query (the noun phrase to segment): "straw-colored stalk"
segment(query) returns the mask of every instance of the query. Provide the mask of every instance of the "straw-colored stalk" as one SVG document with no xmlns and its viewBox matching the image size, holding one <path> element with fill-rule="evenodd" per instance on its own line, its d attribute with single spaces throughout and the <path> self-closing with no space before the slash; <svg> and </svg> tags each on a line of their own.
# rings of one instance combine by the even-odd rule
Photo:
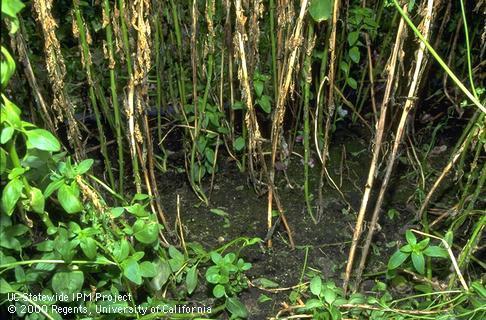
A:
<svg viewBox="0 0 486 320">
<path fill-rule="evenodd" d="M 416 57 L 416 61 L 415 68 L 405 104 L 403 108 L 399 124 L 396 130 L 395 139 L 392 150 L 388 158 L 385 174 L 373 212 L 366 239 L 362 252 L 359 266 L 356 275 L 357 283 L 360 283 L 362 273 L 365 267 L 366 260 L 379 216 L 384 198 L 393 169 L 394 164 L 397 157 L 398 151 L 404 135 L 410 112 L 414 106 L 416 93 L 419 87 L 423 72 L 425 68 L 427 60 L 425 53 L 425 45 L 421 41 Z M 428 39 L 432 20 L 432 12 L 434 5 L 434 0 L 428 0 L 426 10 L 422 13 L 424 17 L 421 28 L 425 38 Z"/>
<path fill-rule="evenodd" d="M 273 116 L 271 135 L 272 150 L 271 151 L 271 163 L 269 171 L 269 179 L 267 209 L 267 227 L 269 231 L 272 227 L 272 208 L 273 202 L 275 166 L 277 150 L 280 141 L 281 127 L 285 114 L 287 98 L 290 90 L 293 85 L 292 81 L 296 67 L 297 57 L 303 43 L 303 38 L 302 34 L 304 17 L 307 11 L 308 0 L 302 0 L 300 3 L 300 12 L 293 32 L 287 44 L 291 51 L 288 60 L 284 62 L 286 67 L 282 74 L 286 76 L 283 77 L 279 87 L 279 94 Z M 271 238 L 268 241 L 268 246 L 271 246 Z M 281 216 L 284 212 L 280 212 Z"/>
<path fill-rule="evenodd" d="M 400 21 L 393 50 L 387 70 L 388 74 L 386 87 L 381 108 L 379 121 L 377 125 L 377 130 L 374 142 L 374 146 L 372 159 L 364 192 L 354 232 L 351 246 L 348 258 L 343 286 L 344 291 L 347 291 L 349 282 L 351 275 L 354 259 L 359 239 L 361 235 L 362 231 L 365 213 L 373 185 L 383 138 L 388 106 L 391 94 L 394 87 L 395 71 L 399 54 L 403 45 L 405 26 L 405 22 L 403 18 Z"/>
</svg>

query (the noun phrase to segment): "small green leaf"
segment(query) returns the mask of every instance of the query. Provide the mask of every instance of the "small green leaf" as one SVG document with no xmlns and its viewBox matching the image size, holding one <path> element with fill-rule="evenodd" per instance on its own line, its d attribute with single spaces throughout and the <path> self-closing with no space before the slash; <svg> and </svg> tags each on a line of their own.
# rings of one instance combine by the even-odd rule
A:
<svg viewBox="0 0 486 320">
<path fill-rule="evenodd" d="M 347 77 L 349 78 L 346 78 L 346 81 L 349 86 L 353 89 L 356 90 L 357 88 L 357 83 L 355 79 L 351 77 Z"/>
<path fill-rule="evenodd" d="M 64 272 L 59 272 L 54 275 L 52 279 L 52 287 L 55 292 L 59 294 L 64 294 L 70 297 L 72 294 L 80 292 L 84 281 L 84 275 L 82 271 L 68 271 Z"/>
<path fill-rule="evenodd" d="M 145 223 L 144 220 L 138 219 L 140 220 L 137 220 L 133 226 L 132 226 L 135 238 L 139 241 L 146 244 L 150 244 L 156 241 L 158 237 L 158 230 L 159 232 L 158 224 L 155 222 L 151 222 Z"/>
<path fill-rule="evenodd" d="M 271 108 L 270 97 L 266 95 L 262 95 L 260 99 L 258 99 L 258 103 L 264 112 L 268 113 L 267 114 L 271 112 Z"/>
<path fill-rule="evenodd" d="M 398 268 L 408 257 L 410 255 L 407 253 L 405 253 L 399 250 L 392 255 L 388 263 L 388 269 L 391 270 Z"/>
<path fill-rule="evenodd" d="M 130 246 L 127 240 L 126 239 L 122 239 L 117 244 L 116 242 L 114 246 L 113 255 L 115 257 L 116 262 L 121 262 L 127 258 L 129 254 Z"/>
<path fill-rule="evenodd" d="M 279 287 L 279 284 L 273 281 L 266 278 L 261 277 L 253 280 L 253 283 L 264 288 L 275 288 Z"/>
<path fill-rule="evenodd" d="M 0 70 L 1 74 L 1 88 L 5 88 L 9 80 L 15 71 L 15 62 L 14 60 L 6 48 L 2 45 L 1 48 L 2 55 L 6 58 L 1 60 Z M 2 13 L 4 9 L 4 3 L 8 1 L 2 1 Z M 13 31 L 15 24 L 16 23 L 12 23 L 12 32 Z M 15 16 L 15 20 L 18 25 L 18 21 L 16 17 Z M 3 116 L 2 118 L 2 123 L 3 121 Z"/>
<path fill-rule="evenodd" d="M 123 261 L 121 265 L 123 270 L 123 275 L 129 280 L 133 282 L 138 285 L 142 285 L 142 279 L 141 275 L 140 266 L 136 260 L 131 257 Z"/>
<path fill-rule="evenodd" d="M 2 208 L 7 215 L 9 216 L 13 213 L 15 206 L 21 195 L 23 190 L 24 185 L 19 178 L 15 178 L 8 183 L 3 190 L 2 195 L 2 203 L 1 201 Z"/>
<path fill-rule="evenodd" d="M 253 83 L 253 84 L 257 97 L 261 97 L 261 96 L 263 92 L 264 84 L 263 82 L 259 80 L 255 80 Z"/>
<path fill-rule="evenodd" d="M 245 146 L 245 139 L 241 136 L 239 136 L 239 137 L 235 139 L 234 146 L 235 150 L 237 151 L 241 151 Z"/>
<path fill-rule="evenodd" d="M 45 199 L 43 195 L 41 190 L 35 187 L 32 187 L 30 191 L 29 200 L 30 198 L 30 205 L 33 211 L 37 213 L 43 214 L 44 212 L 45 203 Z"/>
<path fill-rule="evenodd" d="M 413 246 L 414 245 L 417 243 L 417 240 L 415 236 L 412 231 L 408 230 L 407 230 L 405 234 L 407 242 L 411 245 Z"/>
<path fill-rule="evenodd" d="M 27 137 L 27 142 L 30 147 L 36 148 L 40 150 L 51 151 L 60 151 L 60 144 L 58 140 L 48 131 L 43 129 L 35 129 L 33 130 L 24 131 Z"/>
<path fill-rule="evenodd" d="M 219 284 L 217 284 L 213 289 L 213 294 L 216 298 L 220 298 L 224 296 L 225 294 L 225 287 L 223 285 Z"/>
<path fill-rule="evenodd" d="M 426 256 L 433 257 L 447 258 L 448 257 L 448 253 L 447 250 L 441 247 L 437 246 L 428 246 L 423 252 Z"/>
<path fill-rule="evenodd" d="M 150 282 L 151 287 L 156 291 L 160 291 L 169 278 L 171 274 L 170 264 L 166 261 L 168 260 L 159 259 L 155 264 L 156 271 L 156 275 Z"/>
<path fill-rule="evenodd" d="M 145 261 L 140 264 L 141 277 L 150 278 L 157 276 L 157 272 L 155 266 L 152 262 L 148 261 Z"/>
<path fill-rule="evenodd" d="M 228 297 L 225 304 L 226 308 L 226 309 L 230 311 L 233 317 L 245 318 L 248 317 L 248 312 L 244 304 L 243 304 L 236 298 Z"/>
<path fill-rule="evenodd" d="M 113 218 L 117 218 L 122 215 L 125 209 L 126 208 L 120 207 L 113 207 L 115 208 L 111 208 L 110 211 L 111 215 Z"/>
<path fill-rule="evenodd" d="M 258 302 L 261 303 L 268 302 L 266 301 L 271 301 L 272 299 L 268 296 L 264 294 L 260 294 L 259 299 L 258 297 Z"/>
<path fill-rule="evenodd" d="M 90 169 L 94 162 L 94 160 L 92 159 L 86 159 L 81 162 L 75 167 L 75 172 L 79 175 L 81 175 L 85 173 Z"/>
<path fill-rule="evenodd" d="M 82 204 L 78 197 L 79 189 L 78 191 L 77 186 L 74 181 L 74 183 L 70 185 L 64 184 L 59 188 L 57 193 L 57 197 L 61 205 L 67 213 L 73 214 L 81 211 L 84 209 Z"/>
<path fill-rule="evenodd" d="M 215 159 L 215 155 L 214 151 L 210 148 L 206 148 L 205 150 L 205 154 L 206 158 L 209 163 L 213 164 Z"/>
<path fill-rule="evenodd" d="M 87 237 L 86 238 L 82 238 L 80 242 L 80 246 L 84 254 L 85 254 L 87 258 L 91 260 L 95 260 L 97 255 L 97 247 L 96 242 L 93 238 Z"/>
<path fill-rule="evenodd" d="M 312 18 L 315 22 L 321 22 L 329 19 L 330 15 L 331 17 L 332 4 L 331 0 L 311 0 L 311 2 L 308 11 Z"/>
<path fill-rule="evenodd" d="M 15 291 L 7 281 L 2 278 L 0 278 L 0 294 L 6 294 Z"/>
<path fill-rule="evenodd" d="M 310 285 L 310 289 L 313 294 L 317 296 L 319 296 L 321 292 L 322 286 L 322 279 L 318 276 L 316 276 L 311 280 Z"/>
<path fill-rule="evenodd" d="M 55 191 L 65 184 L 64 181 L 64 179 L 60 179 L 58 180 L 52 181 L 46 188 L 44 191 L 44 197 L 47 198 Z"/>
<path fill-rule="evenodd" d="M 187 272 L 186 279 L 186 285 L 188 293 L 188 294 L 192 294 L 192 293 L 195 289 L 197 285 L 198 280 L 197 275 L 197 265 L 193 265 Z"/>
<path fill-rule="evenodd" d="M 336 298 L 336 294 L 333 289 L 325 288 L 323 292 L 324 299 L 328 304 L 332 304 Z"/>
<path fill-rule="evenodd" d="M 15 130 L 13 127 L 9 126 L 3 129 L 0 136 L 0 143 L 3 144 L 7 143 L 12 137 Z"/>
<path fill-rule="evenodd" d="M 430 241 L 430 238 L 426 238 L 424 239 L 417 244 L 417 248 L 421 251 L 425 249 L 428 245 Z"/>
<path fill-rule="evenodd" d="M 425 272 L 425 264 L 424 255 L 421 253 L 423 252 L 412 252 L 411 254 L 412 262 L 414 267 L 420 274 L 424 274 Z"/>
<path fill-rule="evenodd" d="M 350 32 L 347 37 L 348 44 L 351 46 L 355 45 L 359 37 L 359 31 L 352 31 L 354 32 Z"/>
<path fill-rule="evenodd" d="M 1 10 L 2 13 L 10 17 L 11 18 L 16 18 L 18 13 L 26 6 L 19 0 L 8 0 L 6 1 L 2 1 Z"/>
<path fill-rule="evenodd" d="M 358 47 L 355 46 L 350 49 L 348 54 L 352 61 L 356 63 L 359 63 L 360 59 L 360 53 Z"/>
<path fill-rule="evenodd" d="M 407 244 L 400 248 L 400 252 L 401 251 L 405 253 L 411 253 L 413 250 L 411 245 L 409 244 Z"/>
</svg>

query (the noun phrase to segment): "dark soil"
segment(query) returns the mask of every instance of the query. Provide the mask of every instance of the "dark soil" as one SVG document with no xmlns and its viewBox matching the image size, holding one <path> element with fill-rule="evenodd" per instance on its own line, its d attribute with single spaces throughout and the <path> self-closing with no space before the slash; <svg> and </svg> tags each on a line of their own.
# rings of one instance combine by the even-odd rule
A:
<svg viewBox="0 0 486 320">
<path fill-rule="evenodd" d="M 276 179 L 277 188 L 290 226 L 292 230 L 296 248 L 291 250 L 284 227 L 280 224 L 273 235 L 273 248 L 269 249 L 258 245 L 242 250 L 243 259 L 252 263 L 253 267 L 248 273 L 250 280 L 263 277 L 278 283 L 280 287 L 289 287 L 299 284 L 304 264 L 305 253 L 308 249 L 307 271 L 311 270 L 322 273 L 323 277 L 340 283 L 345 265 L 356 217 L 361 202 L 362 192 L 369 168 L 370 156 L 369 146 L 354 132 L 348 130 L 340 134 L 336 134 L 330 150 L 329 173 L 344 195 L 345 201 L 329 182 L 324 184 L 324 211 L 317 224 L 313 223 L 305 207 L 303 188 L 303 165 L 299 155 L 292 155 L 287 174 L 293 187 L 289 187 L 283 173 L 278 171 Z M 176 168 L 172 168 L 160 178 L 160 192 L 167 212 L 176 212 L 176 199 L 178 194 L 181 199 L 181 218 L 185 227 L 186 241 L 198 242 L 207 248 L 214 248 L 238 237 L 257 237 L 264 239 L 267 233 L 266 227 L 267 195 L 258 197 L 249 183 L 246 173 L 241 173 L 233 162 L 228 161 L 221 165 L 215 177 L 209 207 L 204 206 L 196 196 L 187 182 L 185 173 L 176 173 Z M 414 218 L 413 206 L 406 202 L 413 194 L 416 187 L 401 178 L 403 173 L 399 169 L 389 188 L 389 196 L 384 206 L 380 226 L 380 231 L 376 233 L 368 268 L 365 272 L 385 271 L 387 258 L 396 248 L 396 240 L 403 240 L 403 234 Z M 250 319 L 262 319 L 276 314 L 281 307 L 281 302 L 287 301 L 290 290 L 275 294 L 252 287 L 240 296 L 251 314 Z M 316 165 L 310 172 L 310 183 L 313 195 L 314 213 L 318 198 L 317 187 L 319 183 L 320 166 Z M 225 226 L 224 219 L 209 211 L 213 208 L 220 208 L 229 214 L 229 225 Z M 384 213 L 393 207 L 400 214 L 392 220 Z M 262 293 L 273 299 L 259 304 L 258 298 Z M 301 148 L 297 143 L 294 151 L 302 155 Z M 313 155 L 315 163 L 319 161 L 316 155 Z M 208 178 L 205 187 L 210 187 Z M 378 176 L 377 187 L 381 183 Z M 346 161 L 341 161 L 344 154 Z"/>
</svg>

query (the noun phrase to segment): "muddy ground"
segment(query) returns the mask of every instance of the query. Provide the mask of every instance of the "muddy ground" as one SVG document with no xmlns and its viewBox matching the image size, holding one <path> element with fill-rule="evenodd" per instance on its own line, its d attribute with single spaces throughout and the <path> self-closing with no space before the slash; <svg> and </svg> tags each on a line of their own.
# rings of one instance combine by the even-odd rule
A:
<svg viewBox="0 0 486 320">
<path fill-rule="evenodd" d="M 273 248 L 269 249 L 256 245 L 242 251 L 243 258 L 254 265 L 248 273 L 250 280 L 263 277 L 278 283 L 280 287 L 289 287 L 298 284 L 304 265 L 305 252 L 308 247 L 307 271 L 312 270 L 337 283 L 341 282 L 354 227 L 370 162 L 370 148 L 365 140 L 358 133 L 346 128 L 346 132 L 336 132 L 330 150 L 329 173 L 342 192 L 344 198 L 327 182 L 324 188 L 324 211 L 317 224 L 313 222 L 306 210 L 303 192 L 304 172 L 300 156 L 294 154 L 286 171 L 292 187 L 289 187 L 282 170 L 276 174 L 276 184 L 290 226 L 292 230 L 296 248 L 291 250 L 288 241 L 288 237 L 282 225 L 277 227 L 273 236 Z M 215 178 L 209 207 L 202 205 L 191 189 L 184 173 L 176 173 L 176 167 L 171 167 L 160 179 L 160 189 L 167 212 L 176 212 L 176 195 L 181 197 L 181 218 L 185 226 L 186 241 L 196 241 L 208 248 L 213 248 L 240 236 L 265 238 L 267 233 L 266 226 L 267 195 L 258 197 L 248 181 L 247 174 L 240 172 L 233 161 L 227 161 L 221 164 Z M 405 230 L 414 223 L 414 211 L 412 197 L 415 191 L 414 178 L 408 174 L 410 169 L 399 164 L 392 179 L 380 221 L 380 230 L 375 236 L 367 272 L 385 271 L 387 258 L 396 248 L 396 240 L 402 241 Z M 251 287 L 240 296 L 251 314 L 250 319 L 262 319 L 277 314 L 283 301 L 287 301 L 290 291 L 274 294 Z M 316 165 L 310 172 L 310 181 L 314 210 L 317 203 L 320 166 Z M 229 214 L 229 225 L 225 225 L 224 219 L 210 212 L 210 208 L 220 208 Z M 258 298 L 263 293 L 273 299 L 259 304 Z M 386 214 L 389 209 L 395 209 L 399 214 L 392 219 Z M 297 142 L 294 151 L 302 155 L 302 148 Z M 374 186 L 381 186 L 380 176 Z M 313 154 L 314 162 L 318 162 L 317 156 Z M 375 203 L 373 197 L 369 203 Z"/>
</svg>

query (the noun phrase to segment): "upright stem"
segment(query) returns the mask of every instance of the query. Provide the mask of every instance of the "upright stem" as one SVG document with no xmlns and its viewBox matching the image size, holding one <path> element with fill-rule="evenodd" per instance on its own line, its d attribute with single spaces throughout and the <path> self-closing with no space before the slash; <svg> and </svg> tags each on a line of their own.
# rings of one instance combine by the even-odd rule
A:
<svg viewBox="0 0 486 320">
<path fill-rule="evenodd" d="M 111 187 L 115 188 L 114 178 L 111 166 L 111 161 L 107 150 L 106 139 L 102 122 L 101 121 L 101 115 L 98 106 L 94 87 L 95 85 L 90 52 L 87 44 L 85 25 L 79 7 L 79 0 L 74 0 L 74 12 L 76 20 L 76 24 L 79 31 L 79 37 L 81 46 L 83 53 L 82 57 L 84 66 L 86 69 L 86 74 L 89 86 L 89 95 L 94 112 L 97 126 L 99 133 L 98 135 L 100 140 L 101 151 L 104 157 L 105 169 L 108 175 Z"/>
<path fill-rule="evenodd" d="M 304 84 L 304 104 L 303 108 L 304 128 L 304 135 L 303 139 L 304 145 L 304 193 L 307 210 L 312 220 L 315 222 L 316 220 L 314 216 L 310 200 L 309 187 L 309 155 L 310 151 L 309 142 L 310 131 L 309 122 L 309 108 L 310 88 L 310 84 L 312 79 L 311 68 L 311 58 L 314 45 L 314 29 L 313 22 L 309 21 L 308 28 L 308 32 L 307 49 L 305 58 L 304 63 L 304 69 L 303 74 L 305 83 Z"/>
<path fill-rule="evenodd" d="M 118 155 L 118 169 L 119 173 L 118 182 L 118 190 L 120 194 L 123 194 L 124 184 L 124 151 L 122 130 L 122 126 L 119 103 L 118 102 L 117 87 L 115 71 L 114 46 L 113 45 L 113 35 L 111 23 L 110 4 L 109 0 L 104 0 L 103 4 L 105 13 L 108 20 L 105 28 L 106 34 L 109 63 L 110 83 L 111 97 L 114 114 L 116 136 Z"/>
</svg>

